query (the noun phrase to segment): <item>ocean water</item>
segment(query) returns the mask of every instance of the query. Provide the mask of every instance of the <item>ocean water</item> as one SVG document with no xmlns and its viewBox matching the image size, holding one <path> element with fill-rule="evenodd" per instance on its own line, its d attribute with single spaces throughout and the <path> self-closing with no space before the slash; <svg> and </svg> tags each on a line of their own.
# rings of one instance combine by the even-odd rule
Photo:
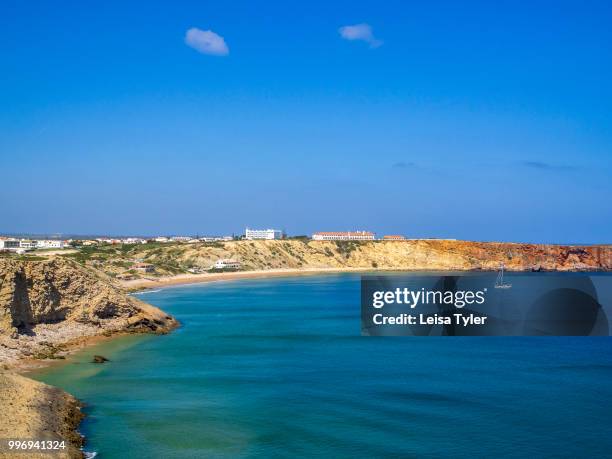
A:
<svg viewBox="0 0 612 459">
<path fill-rule="evenodd" d="M 239 281 L 170 288 L 143 294 L 139 297 L 175 315 L 184 325 L 167 336 L 130 336 L 84 350 L 67 363 L 38 373 L 35 377 L 65 389 L 85 402 L 88 416 L 81 429 L 88 439 L 86 450 L 99 452 L 99 458 L 300 457 L 600 457 L 612 455 L 612 338 L 360 337 L 359 276 L 351 274 Z M 103 354 L 112 361 L 101 366 L 90 363 L 93 354 Z"/>
</svg>

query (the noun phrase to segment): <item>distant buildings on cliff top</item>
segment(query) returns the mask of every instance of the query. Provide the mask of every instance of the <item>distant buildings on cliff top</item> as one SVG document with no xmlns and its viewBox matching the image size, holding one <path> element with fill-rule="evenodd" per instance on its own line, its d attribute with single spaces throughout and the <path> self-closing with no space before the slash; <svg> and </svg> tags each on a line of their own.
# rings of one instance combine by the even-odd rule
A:
<svg viewBox="0 0 612 459">
<path fill-rule="evenodd" d="M 371 241 L 376 240 L 375 233 L 368 231 L 332 231 L 330 232 L 317 232 L 313 233 L 311 239 L 317 241 Z M 256 229 L 246 228 L 244 238 L 248 240 L 270 240 L 283 239 L 286 237 L 283 231 L 274 229 Z M 388 240 L 392 241 L 405 240 L 405 237 L 400 235 L 385 235 L 381 240 Z"/>
<path fill-rule="evenodd" d="M 283 230 L 275 229 L 255 229 L 247 227 L 242 236 L 173 236 L 157 236 L 147 238 L 135 237 L 123 237 L 117 238 L 105 237 L 59 240 L 61 239 L 40 239 L 9 237 L 0 237 L 0 251 L 8 251 L 22 253 L 26 251 L 52 249 L 60 250 L 66 248 L 80 246 L 93 246 L 103 244 L 136 244 L 159 243 L 181 243 L 185 244 L 223 242 L 242 239 L 251 240 L 278 240 L 288 238 Z M 391 241 L 402 241 L 407 239 L 401 235 L 385 235 L 381 238 L 377 238 L 374 232 L 359 230 L 361 231 L 319 231 L 312 234 L 311 239 L 315 241 L 372 241 L 376 240 Z M 305 236 L 301 236 L 302 239 L 309 239 Z"/>
<path fill-rule="evenodd" d="M 312 240 L 325 241 L 366 241 L 375 239 L 375 235 L 373 232 L 363 231 L 342 231 L 338 232 L 315 232 L 312 236 Z"/>
<path fill-rule="evenodd" d="M 270 240 L 281 239 L 285 237 L 283 231 L 274 229 L 264 229 L 266 230 L 251 229 L 247 227 L 245 231 L 245 239 L 250 240 L 254 240 L 258 239 L 263 240 Z"/>
<path fill-rule="evenodd" d="M 63 249 L 67 243 L 62 240 L 49 240 L 47 239 L 41 240 L 23 239 L 0 237 L 0 250 L 5 251 L 12 251 L 20 253 L 27 251 L 38 249 Z"/>
<path fill-rule="evenodd" d="M 331 232 L 317 232 L 313 233 L 311 239 L 317 241 L 371 241 L 376 240 L 375 233 L 368 231 L 333 231 Z M 248 240 L 270 240 L 283 239 L 286 237 L 283 231 L 274 229 L 256 229 L 246 228 L 244 238 Z M 388 235 L 383 236 L 382 240 L 405 240 L 404 236 L 396 235 Z"/>
</svg>

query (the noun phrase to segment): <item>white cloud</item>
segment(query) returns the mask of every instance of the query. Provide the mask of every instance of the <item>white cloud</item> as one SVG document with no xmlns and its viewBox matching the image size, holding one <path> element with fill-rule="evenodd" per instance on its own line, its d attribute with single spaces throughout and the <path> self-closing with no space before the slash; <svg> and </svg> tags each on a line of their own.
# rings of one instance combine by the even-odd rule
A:
<svg viewBox="0 0 612 459">
<path fill-rule="evenodd" d="M 383 41 L 375 38 L 372 32 L 371 26 L 365 23 L 358 24 L 345 26 L 339 28 L 339 32 L 342 37 L 347 40 L 356 41 L 363 41 L 369 44 L 371 48 L 376 48 L 382 45 Z"/>
<path fill-rule="evenodd" d="M 229 55 L 229 49 L 223 37 L 210 30 L 203 31 L 203 30 L 196 28 L 191 28 L 186 32 L 185 39 L 185 43 L 199 52 L 205 54 L 221 56 Z"/>
</svg>

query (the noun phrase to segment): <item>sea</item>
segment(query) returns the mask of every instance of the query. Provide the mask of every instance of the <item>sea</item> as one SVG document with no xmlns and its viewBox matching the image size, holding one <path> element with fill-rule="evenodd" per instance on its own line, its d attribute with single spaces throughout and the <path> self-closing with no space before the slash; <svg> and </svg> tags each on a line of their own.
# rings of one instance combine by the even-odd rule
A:
<svg viewBox="0 0 612 459">
<path fill-rule="evenodd" d="M 84 402 L 87 416 L 80 429 L 87 440 L 85 450 L 100 458 L 313 457 L 337 458 L 384 457 L 464 458 L 481 457 L 611 457 L 612 445 L 612 337 L 361 337 L 359 274 L 331 274 L 281 278 L 241 280 L 166 288 L 137 296 L 175 316 L 182 324 L 176 331 L 164 336 L 144 335 L 121 337 L 80 351 L 62 363 L 34 373 L 33 377 L 66 390 Z M 106 356 L 110 361 L 102 365 L 90 362 L 95 354 Z"/>
</svg>

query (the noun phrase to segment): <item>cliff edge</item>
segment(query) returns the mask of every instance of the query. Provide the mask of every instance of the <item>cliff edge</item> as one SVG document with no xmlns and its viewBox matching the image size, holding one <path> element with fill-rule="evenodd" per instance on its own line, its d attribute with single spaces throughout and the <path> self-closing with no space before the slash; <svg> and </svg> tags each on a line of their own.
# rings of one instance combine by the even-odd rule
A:
<svg viewBox="0 0 612 459">
<path fill-rule="evenodd" d="M 238 241 L 190 244 L 160 245 L 136 245 L 125 250 L 98 248 L 107 258 L 103 260 L 93 252 L 91 256 L 96 259 L 97 267 L 111 276 L 121 260 L 126 263 L 135 258 L 155 266 L 155 273 L 135 274 L 144 277 L 166 276 L 175 274 L 206 270 L 219 259 L 237 259 L 245 271 L 277 269 L 343 269 L 347 268 L 401 270 L 497 270 L 502 262 L 510 270 L 522 271 L 529 270 L 569 271 L 584 270 L 612 270 L 612 245 L 591 246 L 462 241 L 458 240 L 422 240 L 383 241 L 316 241 L 302 240 Z"/>
<path fill-rule="evenodd" d="M 10 365 L 25 357 L 36 359 L 61 358 L 71 343 L 98 335 L 109 335 L 119 332 L 144 332 L 165 333 L 177 325 L 175 319 L 156 308 L 129 296 L 98 273 L 69 260 L 57 258 L 41 261 L 27 261 L 5 258 L 0 260 L 0 363 Z"/>
<path fill-rule="evenodd" d="M 28 261 L 11 258 L 0 258 L 0 381 L 0 438 L 4 443 L 8 439 L 31 440 L 56 439 L 64 440 L 67 447 L 52 456 L 69 458 L 84 457 L 81 448 L 83 440 L 76 430 L 82 417 L 78 400 L 58 389 L 7 371 L 19 361 L 32 360 L 62 359 L 71 348 L 84 343 L 95 336 L 126 332 L 133 333 L 145 332 L 164 333 L 177 326 L 176 320 L 158 309 L 129 296 L 101 274 L 80 265 L 74 261 L 61 258 Z M 0 447 L 0 457 L 47 457 L 50 455 L 27 450 L 25 455 L 8 451 L 3 443 Z"/>
</svg>

